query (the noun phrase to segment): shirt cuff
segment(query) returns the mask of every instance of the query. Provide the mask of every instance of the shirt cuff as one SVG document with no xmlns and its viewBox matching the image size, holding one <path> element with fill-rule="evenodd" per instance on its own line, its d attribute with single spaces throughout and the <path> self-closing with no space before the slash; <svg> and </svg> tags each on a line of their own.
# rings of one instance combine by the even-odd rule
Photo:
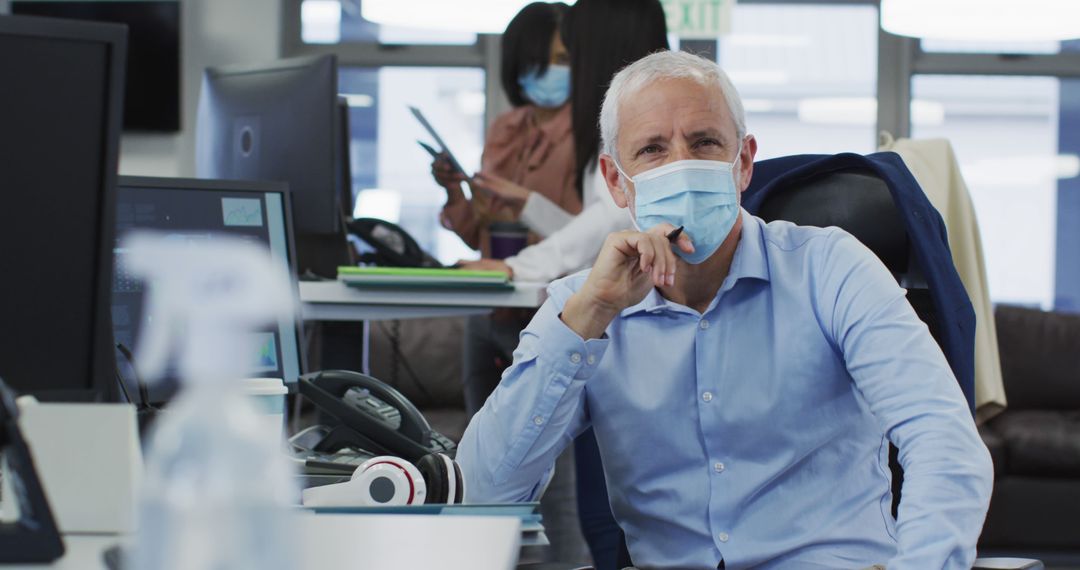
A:
<svg viewBox="0 0 1080 570">
<path fill-rule="evenodd" d="M 602 338 L 585 340 L 567 326 L 557 315 L 554 319 L 546 319 L 538 323 L 534 331 L 541 340 L 539 359 L 545 361 L 555 372 L 568 378 L 584 380 L 592 376 L 596 371 L 610 342 L 606 334 Z"/>
</svg>

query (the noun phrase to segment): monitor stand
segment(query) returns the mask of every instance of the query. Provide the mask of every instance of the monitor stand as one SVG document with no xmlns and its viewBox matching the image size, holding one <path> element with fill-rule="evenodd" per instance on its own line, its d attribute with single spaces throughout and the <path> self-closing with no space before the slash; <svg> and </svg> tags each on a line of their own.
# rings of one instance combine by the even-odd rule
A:
<svg viewBox="0 0 1080 570">
<path fill-rule="evenodd" d="M 0 451 L 6 463 L 5 478 L 5 488 L 9 494 L 3 497 L 4 502 L 13 501 L 18 518 L 10 522 L 0 522 L 0 563 L 49 563 L 63 556 L 65 548 L 36 471 L 28 447 L 20 432 L 17 421 L 18 413 L 12 393 L 0 379 Z"/>
</svg>

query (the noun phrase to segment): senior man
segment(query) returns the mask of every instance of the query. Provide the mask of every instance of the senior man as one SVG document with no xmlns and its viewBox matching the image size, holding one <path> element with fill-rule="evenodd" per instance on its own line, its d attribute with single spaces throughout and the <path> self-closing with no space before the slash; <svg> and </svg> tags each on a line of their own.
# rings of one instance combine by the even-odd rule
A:
<svg viewBox="0 0 1080 570">
<path fill-rule="evenodd" d="M 600 115 L 604 146 L 601 167 L 613 198 L 641 229 L 609 235 L 592 270 L 552 283 L 547 300 L 526 330 L 500 385 L 468 427 L 458 453 L 472 501 L 526 501 L 539 496 L 557 455 L 581 431 L 592 425 L 603 457 L 613 513 L 625 533 L 636 566 L 667 568 L 858 568 L 886 562 L 888 569 L 970 568 L 989 500 L 993 466 L 946 360 L 889 272 L 869 250 L 843 231 L 764 222 L 739 208 L 739 197 L 750 181 L 757 142 L 747 131 L 738 92 L 716 64 L 685 53 L 659 52 L 630 65 L 613 78 Z M 888 442 L 896 443 L 905 472 L 899 518 L 892 518 Z M 673 245 L 666 236 L 677 227 L 684 227 Z"/>
</svg>

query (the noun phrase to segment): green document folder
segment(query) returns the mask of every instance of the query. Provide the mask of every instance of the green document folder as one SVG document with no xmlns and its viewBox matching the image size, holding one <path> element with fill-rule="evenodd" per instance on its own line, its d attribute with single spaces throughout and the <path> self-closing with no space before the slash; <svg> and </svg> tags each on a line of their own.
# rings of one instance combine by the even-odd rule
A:
<svg viewBox="0 0 1080 570">
<path fill-rule="evenodd" d="M 464 289 L 513 290 L 514 286 L 505 274 L 497 271 L 479 271 L 443 268 L 405 268 L 340 266 L 338 270 L 338 279 L 351 287 L 371 288 Z"/>
</svg>

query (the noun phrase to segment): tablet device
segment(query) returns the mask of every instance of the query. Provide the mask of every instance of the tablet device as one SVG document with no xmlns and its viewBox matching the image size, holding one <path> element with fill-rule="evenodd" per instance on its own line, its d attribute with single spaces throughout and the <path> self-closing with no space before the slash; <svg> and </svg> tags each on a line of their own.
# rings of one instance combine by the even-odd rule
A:
<svg viewBox="0 0 1080 570">
<path fill-rule="evenodd" d="M 438 146 L 441 152 L 446 154 L 452 166 L 458 171 L 468 178 L 471 178 L 455 157 L 449 150 L 446 144 L 437 132 L 431 125 L 421 111 L 417 107 L 409 106 L 409 109 L 413 115 L 433 138 Z"/>
</svg>

